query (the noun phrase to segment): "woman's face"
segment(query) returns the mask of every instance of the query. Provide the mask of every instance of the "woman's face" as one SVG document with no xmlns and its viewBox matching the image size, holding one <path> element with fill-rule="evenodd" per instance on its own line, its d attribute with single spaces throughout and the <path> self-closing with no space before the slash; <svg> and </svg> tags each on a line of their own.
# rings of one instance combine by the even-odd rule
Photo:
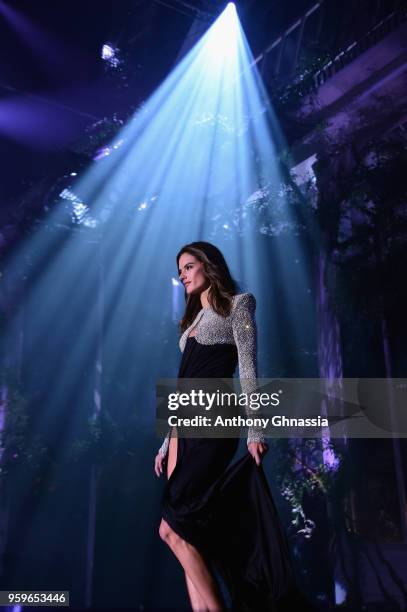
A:
<svg viewBox="0 0 407 612">
<path fill-rule="evenodd" d="M 201 293 L 208 285 L 207 279 L 204 273 L 204 269 L 203 265 L 194 255 L 187 253 L 183 253 L 180 257 L 178 262 L 179 268 L 179 277 L 185 288 L 185 290 L 188 295 L 196 293 Z"/>
</svg>

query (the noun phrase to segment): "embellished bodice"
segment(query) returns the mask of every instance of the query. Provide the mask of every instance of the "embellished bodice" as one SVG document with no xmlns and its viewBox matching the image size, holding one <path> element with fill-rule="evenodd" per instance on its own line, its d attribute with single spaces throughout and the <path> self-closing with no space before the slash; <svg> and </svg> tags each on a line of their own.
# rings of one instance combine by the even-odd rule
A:
<svg viewBox="0 0 407 612">
<path fill-rule="evenodd" d="M 184 351 L 186 341 L 191 332 L 194 331 L 194 336 L 199 343 L 208 345 L 213 344 L 235 344 L 235 339 L 233 333 L 233 323 L 238 323 L 235 319 L 237 304 L 242 301 L 243 296 L 248 296 L 252 294 L 243 294 L 234 297 L 234 301 L 230 315 L 226 318 L 219 315 L 210 307 L 204 308 L 200 311 L 191 325 L 183 333 L 179 341 L 179 345 L 182 352 Z M 246 297 L 247 307 L 252 300 Z"/>
<path fill-rule="evenodd" d="M 243 293 L 234 296 L 231 312 L 227 317 L 220 316 L 210 307 L 201 309 L 190 326 L 185 330 L 180 339 L 179 344 L 183 357 L 180 368 L 179 377 L 216 377 L 220 378 L 232 377 L 237 364 L 239 368 L 239 375 L 242 391 L 247 394 L 257 391 L 257 332 L 255 318 L 256 301 L 252 293 Z M 262 432 L 249 427 L 248 438 L 248 443 L 255 441 L 264 441 L 264 436 Z M 197 343 L 195 348 L 199 349 L 198 358 L 196 351 L 186 350 L 187 341 Z M 165 455 L 168 448 L 169 434 L 165 439 L 160 451 Z M 195 357 L 196 363 L 192 361 Z"/>
</svg>

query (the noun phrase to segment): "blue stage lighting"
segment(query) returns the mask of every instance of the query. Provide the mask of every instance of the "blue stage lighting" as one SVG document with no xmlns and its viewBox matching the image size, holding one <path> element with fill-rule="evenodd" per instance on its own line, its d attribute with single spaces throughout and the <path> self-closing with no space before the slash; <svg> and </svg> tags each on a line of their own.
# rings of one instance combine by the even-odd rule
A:
<svg viewBox="0 0 407 612">
<path fill-rule="evenodd" d="M 166 321 L 165 301 L 167 288 L 172 297 L 171 321 L 178 321 L 184 308 L 184 289 L 174 276 L 174 255 L 182 244 L 195 240 L 212 240 L 221 247 L 242 284 L 255 293 L 269 283 L 275 297 L 277 315 L 282 310 L 292 322 L 291 337 L 301 345 L 304 333 L 303 309 L 297 313 L 299 287 L 310 287 L 297 238 L 293 235 L 281 240 L 283 234 L 295 226 L 285 202 L 288 196 L 281 186 L 280 161 L 275 143 L 281 138 L 278 124 L 240 24 L 235 4 L 226 4 L 223 12 L 197 43 L 177 64 L 161 85 L 111 141 L 102 143 L 89 167 L 77 177 L 70 176 L 67 189 L 58 188 L 59 204 L 49 208 L 47 222 L 24 243 L 11 264 L 17 275 L 29 260 L 35 281 L 30 286 L 28 320 L 36 322 L 30 330 L 26 359 L 34 363 L 38 351 L 44 351 L 43 338 L 50 338 L 50 374 L 44 379 L 45 415 L 55 414 L 55 406 L 63 406 L 66 398 L 70 409 L 73 400 L 87 409 L 89 388 L 77 384 L 83 372 L 92 372 L 93 359 L 99 360 L 99 329 L 103 328 L 103 354 L 109 379 L 120 381 L 124 373 L 127 386 L 126 401 L 137 396 L 137 386 L 152 378 L 151 364 L 167 366 L 167 353 L 159 348 Z M 81 327 L 67 354 L 61 355 L 61 339 L 57 333 L 49 335 L 50 321 L 62 321 L 60 335 Z M 117 48 L 107 43 L 100 53 L 108 68 L 117 59 Z M 263 250 L 263 237 L 274 238 L 271 265 Z M 127 374 L 128 362 L 140 364 Z M 65 235 L 70 226 L 74 230 L 67 241 Z M 100 311 L 103 307 L 105 320 L 102 327 Z M 140 400 L 139 414 L 146 408 Z M 92 308 L 96 294 L 98 308 Z M 134 324 L 146 320 L 146 326 Z"/>
</svg>

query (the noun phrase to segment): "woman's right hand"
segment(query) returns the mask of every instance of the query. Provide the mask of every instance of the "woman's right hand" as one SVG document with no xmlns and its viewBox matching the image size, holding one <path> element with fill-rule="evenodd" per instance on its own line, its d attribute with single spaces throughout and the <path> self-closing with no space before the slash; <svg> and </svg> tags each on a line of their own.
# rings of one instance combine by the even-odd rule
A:
<svg viewBox="0 0 407 612">
<path fill-rule="evenodd" d="M 155 458 L 155 467 L 154 465 L 155 472 L 158 477 L 163 473 L 163 469 L 165 460 L 165 457 L 161 454 L 163 453 L 158 452 Z"/>
<path fill-rule="evenodd" d="M 264 442 L 253 442 L 248 444 L 248 451 L 252 456 L 255 460 L 256 464 L 259 466 L 263 459 L 265 454 L 268 452 L 269 448 L 268 444 Z"/>
</svg>

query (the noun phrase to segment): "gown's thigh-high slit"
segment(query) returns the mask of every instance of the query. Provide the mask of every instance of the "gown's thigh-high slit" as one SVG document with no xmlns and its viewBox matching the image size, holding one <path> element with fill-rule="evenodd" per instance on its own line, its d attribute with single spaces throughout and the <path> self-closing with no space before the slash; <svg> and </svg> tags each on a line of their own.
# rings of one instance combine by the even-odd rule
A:
<svg viewBox="0 0 407 612">
<path fill-rule="evenodd" d="M 170 439 L 169 447 L 169 451 L 167 465 L 167 479 L 168 481 L 172 473 L 176 466 L 178 455 L 178 451 L 177 436 L 173 435 Z"/>
<path fill-rule="evenodd" d="M 193 606 L 195 605 L 194 609 L 206 609 L 204 600 L 199 590 L 195 585 L 194 581 L 186 569 L 184 570 L 187 589 Z M 178 457 L 178 439 L 175 430 L 175 435 L 171 436 L 168 453 L 167 472 L 167 480 L 169 480 L 176 466 Z M 207 563 L 207 561 L 200 552 L 200 551 L 195 548 L 195 555 L 198 554 L 201 558 L 200 560 L 205 566 L 204 572 L 212 583 L 212 587 L 216 595 L 217 600 L 221 601 L 222 607 L 224 604 L 223 598 L 218 584 L 214 575 L 213 569 Z"/>
</svg>

